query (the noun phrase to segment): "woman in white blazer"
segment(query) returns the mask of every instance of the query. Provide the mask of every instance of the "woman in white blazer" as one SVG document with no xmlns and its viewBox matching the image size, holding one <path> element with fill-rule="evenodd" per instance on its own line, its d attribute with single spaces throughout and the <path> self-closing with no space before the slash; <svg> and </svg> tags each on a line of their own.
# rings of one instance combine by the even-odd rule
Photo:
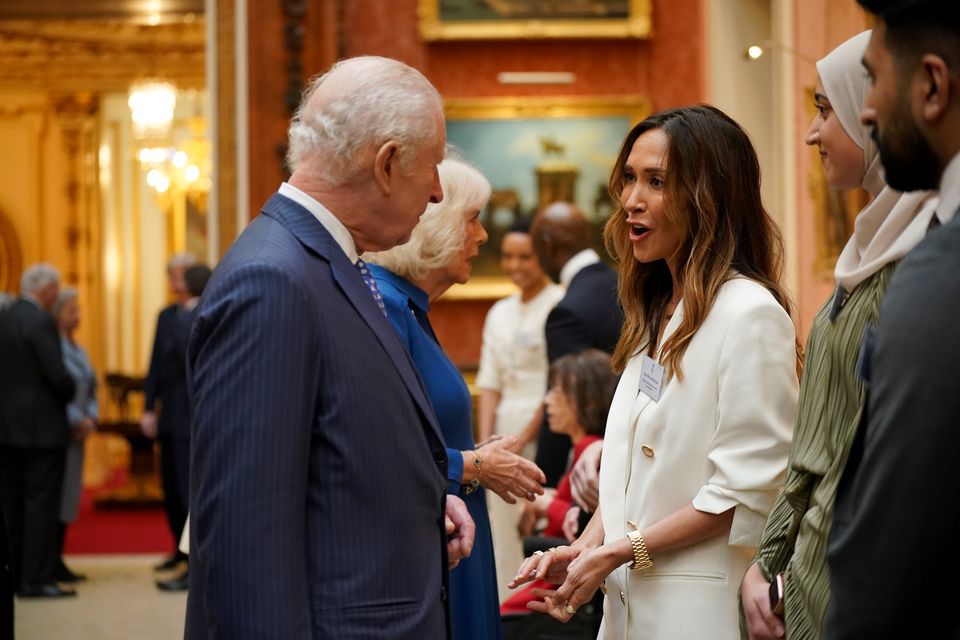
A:
<svg viewBox="0 0 960 640">
<path fill-rule="evenodd" d="M 784 476 L 798 393 L 799 353 L 787 295 L 779 283 L 783 249 L 780 235 L 761 203 L 759 165 L 749 138 L 736 122 L 711 106 L 667 110 L 641 121 L 626 137 L 610 182 L 610 192 L 620 205 L 604 230 L 607 246 L 620 262 L 619 291 L 626 319 L 612 363 L 622 376 L 609 413 L 600 474 L 600 507 L 577 542 L 525 560 L 513 585 L 518 585 L 538 575 L 563 584 L 555 591 L 545 591 L 530 607 L 565 621 L 601 587 L 606 591 L 601 639 L 738 639 L 737 590 Z"/>
</svg>

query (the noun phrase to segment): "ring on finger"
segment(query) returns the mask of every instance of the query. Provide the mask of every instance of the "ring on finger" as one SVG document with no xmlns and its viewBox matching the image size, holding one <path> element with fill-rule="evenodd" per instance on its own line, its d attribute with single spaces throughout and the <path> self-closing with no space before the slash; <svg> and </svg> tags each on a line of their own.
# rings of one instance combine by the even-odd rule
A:
<svg viewBox="0 0 960 640">
<path fill-rule="evenodd" d="M 547 551 L 553 554 L 555 559 L 558 560 L 560 559 L 559 554 L 556 548 L 552 547 Z"/>
<path fill-rule="evenodd" d="M 533 554 L 533 556 L 537 556 L 538 557 L 544 555 L 544 551 L 540 550 L 536 550 Z"/>
<path fill-rule="evenodd" d="M 565 612 L 568 614 L 572 615 L 576 612 L 576 608 L 570 604 L 568 603 L 565 607 Z"/>
</svg>

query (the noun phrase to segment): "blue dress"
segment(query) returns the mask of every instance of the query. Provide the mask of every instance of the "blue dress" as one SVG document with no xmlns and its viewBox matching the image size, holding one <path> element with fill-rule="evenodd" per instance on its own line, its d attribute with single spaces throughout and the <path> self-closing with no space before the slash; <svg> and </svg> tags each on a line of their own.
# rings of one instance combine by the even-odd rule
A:
<svg viewBox="0 0 960 640">
<path fill-rule="evenodd" d="M 388 317 L 404 343 L 423 381 L 448 447 L 448 493 L 463 498 L 476 525 L 476 540 L 471 555 L 449 573 L 452 640 L 497 640 L 501 637 L 498 593 L 491 531 L 483 487 L 467 496 L 460 481 L 463 470 L 461 451 L 473 449 L 475 445 L 472 434 L 471 397 L 459 371 L 443 351 L 434 334 L 427 317 L 429 302 L 427 294 L 416 286 L 379 266 L 371 264 L 370 268 L 384 301 Z"/>
</svg>

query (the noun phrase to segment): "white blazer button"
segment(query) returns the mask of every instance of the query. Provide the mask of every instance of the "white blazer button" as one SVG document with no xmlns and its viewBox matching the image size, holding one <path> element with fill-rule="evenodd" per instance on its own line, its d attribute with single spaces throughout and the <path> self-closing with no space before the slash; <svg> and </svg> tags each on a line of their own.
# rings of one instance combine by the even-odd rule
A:
<svg viewBox="0 0 960 640">
<path fill-rule="evenodd" d="M 622 591 L 620 591 L 619 594 L 622 604 L 624 605 L 626 604 L 625 593 Z"/>
<path fill-rule="evenodd" d="M 648 457 L 653 458 L 655 454 L 654 449 L 650 446 L 645 444 L 641 446 L 642 453 Z"/>
</svg>

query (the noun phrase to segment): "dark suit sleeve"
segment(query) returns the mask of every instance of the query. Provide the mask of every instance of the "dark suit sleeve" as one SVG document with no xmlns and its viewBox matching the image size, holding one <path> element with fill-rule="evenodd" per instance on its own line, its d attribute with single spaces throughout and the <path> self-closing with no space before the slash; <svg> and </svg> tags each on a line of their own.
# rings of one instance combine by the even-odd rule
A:
<svg viewBox="0 0 960 640">
<path fill-rule="evenodd" d="M 957 508 L 956 463 L 960 456 L 960 395 L 956 384 L 960 376 L 960 336 L 956 322 L 960 292 L 960 259 L 931 252 L 909 257 L 894 277 L 881 309 L 873 360 L 867 419 L 862 422 L 840 489 L 828 551 L 831 574 L 831 597 L 824 630 L 828 640 L 875 638 L 935 638 L 959 637 L 955 615 L 955 588 L 948 585 L 960 568 L 955 550 L 960 532 L 960 512 Z M 955 238 L 960 239 L 960 227 L 954 226 Z M 956 243 L 947 249 L 956 257 Z"/>
<path fill-rule="evenodd" d="M 198 314 L 188 353 L 190 383 L 194 409 L 191 470 L 191 568 L 205 572 L 207 592 L 200 596 L 204 626 L 216 637 L 236 639 L 255 638 L 308 638 L 311 633 L 307 571 L 307 487 L 320 481 L 309 469 L 312 439 L 317 423 L 319 377 L 323 362 L 316 338 L 323 325 L 305 293 L 285 272 L 255 264 L 226 274 Z"/>
<path fill-rule="evenodd" d="M 156 399 L 159 394 L 159 390 L 160 376 L 159 372 L 160 364 L 160 346 L 162 341 L 164 325 L 164 315 L 165 311 L 161 311 L 157 320 L 149 367 L 147 373 L 144 383 L 144 411 L 154 411 Z"/>
<path fill-rule="evenodd" d="M 545 327 L 548 356 L 548 361 L 552 363 L 557 359 L 565 355 L 576 353 L 589 349 L 592 345 L 590 340 L 591 332 L 577 315 L 568 309 L 558 306 L 553 309 L 548 316 Z"/>
<path fill-rule="evenodd" d="M 53 320 L 44 313 L 44 319 L 42 323 L 32 326 L 26 333 L 27 341 L 39 364 L 43 377 L 54 391 L 59 399 L 65 404 L 73 398 L 75 391 L 75 382 L 64 364 L 59 335 Z"/>
</svg>

